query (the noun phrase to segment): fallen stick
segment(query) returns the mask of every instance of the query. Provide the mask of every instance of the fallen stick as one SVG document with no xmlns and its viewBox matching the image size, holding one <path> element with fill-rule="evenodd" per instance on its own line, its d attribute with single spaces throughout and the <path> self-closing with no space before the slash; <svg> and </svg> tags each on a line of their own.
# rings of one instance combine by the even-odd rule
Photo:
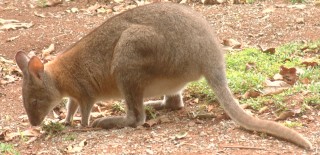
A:
<svg viewBox="0 0 320 155">
<path fill-rule="evenodd" d="M 239 146 L 226 145 L 221 147 L 226 148 L 235 148 L 244 149 L 248 149 L 263 150 L 267 150 L 265 148 L 257 147 L 243 146 L 237 145 Z"/>
</svg>

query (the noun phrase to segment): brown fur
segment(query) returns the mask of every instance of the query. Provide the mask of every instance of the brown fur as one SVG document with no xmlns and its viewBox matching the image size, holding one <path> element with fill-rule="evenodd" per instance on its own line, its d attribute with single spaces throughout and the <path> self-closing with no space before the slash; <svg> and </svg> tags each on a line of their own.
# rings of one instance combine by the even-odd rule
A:
<svg viewBox="0 0 320 155">
<path fill-rule="evenodd" d="M 261 120 L 250 116 L 244 112 L 239 105 L 233 98 L 227 84 L 223 54 L 216 39 L 213 29 L 199 14 L 184 6 L 170 3 L 157 3 L 136 8 L 112 17 L 51 62 L 43 66 L 38 57 L 28 58 L 24 52 L 18 52 L 16 56 L 17 63 L 24 74 L 23 85 L 23 102 L 31 124 L 39 125 L 50 110 L 59 103 L 62 97 L 69 97 L 70 101 L 67 106 L 68 111 L 65 123 L 69 123 L 79 106 L 82 117 L 82 126 L 89 125 L 90 112 L 93 105 L 96 101 L 114 98 L 124 98 L 127 106 L 127 116 L 108 117 L 95 120 L 91 126 L 95 127 L 109 128 L 130 126 L 135 127 L 144 123 L 145 117 L 143 98 L 152 96 L 165 95 L 164 100 L 144 103 L 159 108 L 179 109 L 183 107 L 181 91 L 188 82 L 196 80 L 203 75 L 214 91 L 221 105 L 232 119 L 246 129 L 268 133 L 287 140 L 305 148 L 312 148 L 311 143 L 298 133 L 293 130 L 272 121 Z"/>
</svg>

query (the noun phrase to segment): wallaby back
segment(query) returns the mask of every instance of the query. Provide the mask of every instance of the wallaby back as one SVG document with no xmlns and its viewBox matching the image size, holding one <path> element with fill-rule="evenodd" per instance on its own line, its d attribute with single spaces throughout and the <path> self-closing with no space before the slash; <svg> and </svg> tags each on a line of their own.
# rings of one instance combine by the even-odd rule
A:
<svg viewBox="0 0 320 155">
<path fill-rule="evenodd" d="M 70 97 L 67 107 L 68 111 L 66 123 L 70 123 L 79 106 L 82 117 L 82 126 L 88 126 L 91 108 L 96 101 L 112 98 L 124 98 L 127 106 L 127 115 L 114 117 L 102 118 L 94 121 L 92 126 L 106 128 L 142 125 L 145 120 L 145 113 L 143 107 L 143 98 L 152 96 L 165 95 L 165 100 L 153 103 L 154 107 L 161 108 L 179 109 L 183 107 L 181 91 L 188 82 L 196 80 L 204 76 L 214 91 L 221 105 L 231 118 L 246 129 L 268 133 L 287 140 L 305 148 L 312 148 L 311 143 L 299 134 L 293 130 L 274 122 L 259 119 L 248 115 L 233 98 L 227 84 L 223 54 L 216 39 L 214 32 L 210 25 L 197 13 L 185 6 L 171 3 L 156 3 L 135 8 L 115 16 L 111 18 L 80 40 L 50 63 L 43 65 L 38 57 L 29 58 L 22 52 L 17 53 L 16 60 L 24 75 L 23 84 L 23 102 L 30 121 L 32 125 L 39 125 L 50 110 L 59 103 L 62 97 Z"/>
</svg>

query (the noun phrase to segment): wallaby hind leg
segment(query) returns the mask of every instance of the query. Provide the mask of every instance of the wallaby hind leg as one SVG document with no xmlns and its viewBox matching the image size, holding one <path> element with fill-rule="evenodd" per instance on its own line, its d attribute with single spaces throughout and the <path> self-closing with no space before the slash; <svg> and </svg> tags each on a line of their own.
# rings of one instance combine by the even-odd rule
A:
<svg viewBox="0 0 320 155">
<path fill-rule="evenodd" d="M 127 112 L 126 116 L 111 117 L 103 118 L 94 121 L 92 125 L 94 127 L 101 127 L 107 129 L 116 127 L 119 128 L 128 126 L 135 127 L 144 123 L 146 118 L 143 102 L 143 95 L 144 87 L 143 83 L 148 80 L 144 78 L 148 77 L 148 75 L 145 71 L 144 67 L 149 66 L 146 61 L 144 56 L 148 57 L 150 52 L 146 46 L 146 45 L 150 45 L 150 40 L 155 40 L 154 31 L 150 28 L 139 25 L 134 25 L 129 28 L 122 33 L 120 38 L 114 50 L 113 60 L 111 64 L 111 71 L 114 75 L 116 79 L 119 88 L 125 100 L 127 108 Z"/>
<path fill-rule="evenodd" d="M 157 110 L 167 109 L 172 110 L 178 110 L 183 108 L 184 106 L 184 105 L 181 93 L 177 93 L 179 94 L 171 95 L 165 95 L 163 100 L 148 101 L 146 102 L 145 103 L 146 106 L 150 106 Z"/>
</svg>

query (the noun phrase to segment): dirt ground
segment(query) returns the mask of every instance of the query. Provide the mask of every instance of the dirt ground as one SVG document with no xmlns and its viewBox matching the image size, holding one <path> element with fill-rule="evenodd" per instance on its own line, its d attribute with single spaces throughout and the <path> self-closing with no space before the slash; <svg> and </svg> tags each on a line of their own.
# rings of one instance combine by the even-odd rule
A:
<svg viewBox="0 0 320 155">
<path fill-rule="evenodd" d="M 192 111 L 194 105 L 187 102 L 185 110 L 165 112 L 161 110 L 160 115 L 169 118 L 165 122 L 148 128 L 144 127 L 94 131 L 86 132 L 69 132 L 48 138 L 40 138 L 28 144 L 24 141 L 19 139 L 10 141 L 21 154 L 66 154 L 66 149 L 71 146 L 76 146 L 85 139 L 86 144 L 77 154 L 320 154 L 320 129 L 320 113 L 314 114 L 314 121 L 306 121 L 302 118 L 292 118 L 303 122 L 303 127 L 294 128 L 309 139 L 314 146 L 313 150 L 307 151 L 285 141 L 258 133 L 249 132 L 242 129 L 231 120 L 222 121 L 216 125 L 211 119 L 199 120 L 188 117 L 188 112 Z M 229 4 L 206 6 L 199 4 L 189 4 L 196 10 L 203 14 L 216 30 L 220 40 L 233 38 L 241 42 L 243 46 L 255 46 L 260 45 L 268 47 L 275 47 L 282 44 L 295 41 L 311 41 L 320 39 L 320 7 L 314 2 L 310 2 L 300 5 L 294 5 L 288 2 L 278 0 L 272 1 L 267 0 L 254 3 L 237 5 Z M 44 7 L 32 7 L 36 5 L 28 0 L 0 0 L 0 19 L 14 19 L 22 22 L 34 24 L 31 28 L 12 30 L 0 30 L 0 56 L 12 61 L 16 52 L 21 51 L 35 51 L 36 55 L 41 55 L 41 51 L 51 44 L 55 45 L 54 55 L 61 52 L 113 15 L 123 10 L 133 3 L 118 4 L 111 13 L 92 14 L 85 11 L 96 2 L 92 0 L 88 3 L 84 0 L 67 2 L 54 6 Z M 26 120 L 20 116 L 26 115 L 22 105 L 21 88 L 21 80 L 8 84 L 0 86 L 0 130 L 21 131 L 31 127 Z M 258 117 L 270 120 L 276 118 L 272 113 L 258 115 Z M 216 113 L 222 113 L 221 108 L 216 108 Z M 181 139 L 176 137 L 182 133 Z M 67 139 L 73 136 L 73 140 Z"/>
</svg>

